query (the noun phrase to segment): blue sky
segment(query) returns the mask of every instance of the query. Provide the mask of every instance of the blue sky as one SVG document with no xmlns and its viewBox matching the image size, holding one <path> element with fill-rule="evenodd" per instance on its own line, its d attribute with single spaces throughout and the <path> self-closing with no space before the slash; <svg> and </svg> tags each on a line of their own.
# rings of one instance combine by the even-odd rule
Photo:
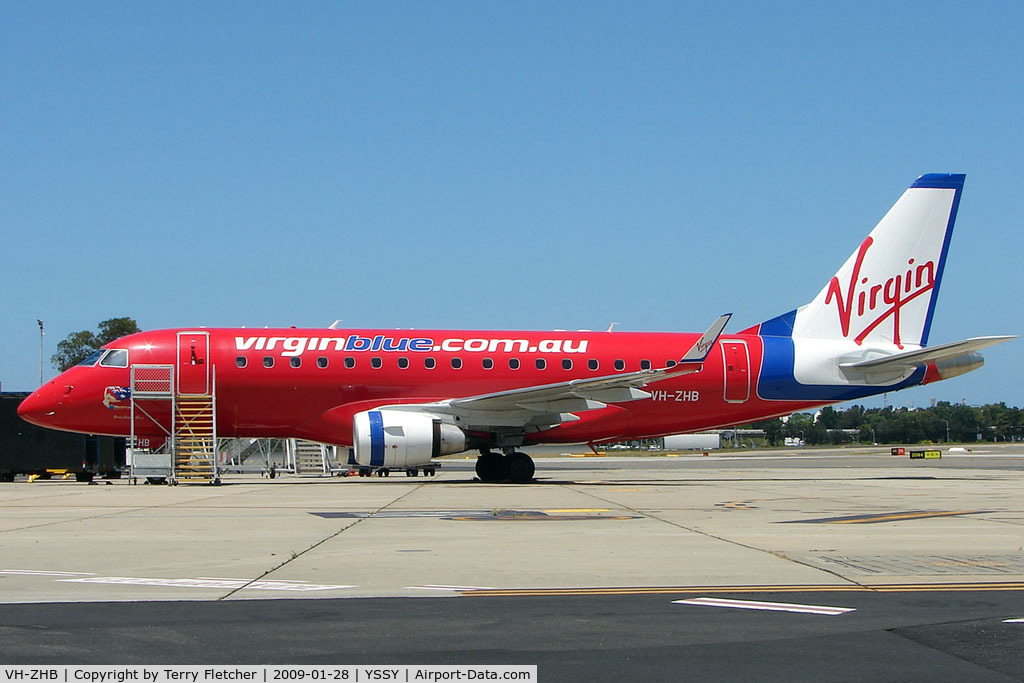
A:
<svg viewBox="0 0 1024 683">
<path fill-rule="evenodd" d="M 326 326 L 337 318 L 354 327 L 555 328 L 697 331 L 728 310 L 734 331 L 808 302 L 915 177 L 926 172 L 966 172 L 967 181 L 930 339 L 934 344 L 982 334 L 1022 334 L 1018 289 L 1023 242 L 1019 204 L 1024 134 L 1020 3 L 605 3 L 601 2 L 273 3 L 20 3 L 0 2 L 0 211 L 6 296 L 0 321 L 0 380 L 5 390 L 33 389 L 38 383 L 38 317 L 47 324 L 45 376 L 57 341 L 106 318 L 131 315 L 145 328 L 185 326 Z M 889 396 L 896 406 L 940 400 L 1021 404 L 1023 341 L 988 350 L 986 368 L 965 377 Z"/>
</svg>

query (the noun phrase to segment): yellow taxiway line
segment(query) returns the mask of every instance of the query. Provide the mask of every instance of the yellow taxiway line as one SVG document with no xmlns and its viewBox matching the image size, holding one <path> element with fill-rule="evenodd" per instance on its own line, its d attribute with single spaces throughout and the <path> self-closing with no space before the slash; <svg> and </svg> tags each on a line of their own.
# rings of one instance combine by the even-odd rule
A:
<svg viewBox="0 0 1024 683">
<path fill-rule="evenodd" d="M 862 592 L 942 592 L 965 591 L 1024 591 L 1024 582 L 990 582 L 984 583 L 888 584 L 868 585 L 765 585 L 735 586 L 617 587 L 572 588 L 483 589 L 460 591 L 461 595 L 469 597 L 576 596 L 689 594 L 694 593 L 729 594 L 744 593 Z"/>
</svg>

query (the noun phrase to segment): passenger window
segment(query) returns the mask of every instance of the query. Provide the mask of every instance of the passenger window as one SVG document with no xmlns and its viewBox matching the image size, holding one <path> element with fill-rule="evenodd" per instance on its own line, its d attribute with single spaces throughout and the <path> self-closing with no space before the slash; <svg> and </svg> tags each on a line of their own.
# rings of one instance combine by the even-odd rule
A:
<svg viewBox="0 0 1024 683">
<path fill-rule="evenodd" d="M 520 367 L 520 360 L 517 358 L 510 358 L 508 364 L 509 362 L 509 368 L 513 370 L 518 370 Z"/>
<path fill-rule="evenodd" d="M 458 357 L 453 357 L 451 360 L 451 367 L 454 369 L 462 369 L 462 359 Z"/>
<path fill-rule="evenodd" d="M 539 358 L 535 360 L 535 365 L 538 370 L 542 370 L 546 369 L 546 359 Z"/>
<path fill-rule="evenodd" d="M 371 357 L 371 367 L 375 369 L 380 369 L 382 366 L 382 359 L 379 357 Z"/>
<path fill-rule="evenodd" d="M 100 367 L 117 367 L 121 368 L 128 367 L 128 351 L 123 349 L 115 349 L 113 350 L 109 350 L 100 362 Z"/>
<path fill-rule="evenodd" d="M 236 359 L 236 366 L 239 368 L 245 368 L 247 365 L 247 358 L 243 356 L 237 356 Z"/>
<path fill-rule="evenodd" d="M 561 365 L 562 363 L 562 368 L 565 370 L 571 370 L 573 366 L 573 363 L 571 359 L 563 359 Z"/>
<path fill-rule="evenodd" d="M 484 358 L 482 362 L 482 367 L 488 370 L 492 369 L 494 364 L 492 358 Z"/>
<path fill-rule="evenodd" d="M 350 369 L 354 368 L 356 364 L 355 357 L 345 357 L 344 364 L 345 368 Z"/>
<path fill-rule="evenodd" d="M 264 356 L 263 359 L 263 366 L 266 368 L 270 368 L 274 367 L 274 358 L 271 356 Z"/>
<path fill-rule="evenodd" d="M 668 368 L 674 367 L 677 363 L 677 361 L 673 360 L 667 360 L 665 366 Z"/>
<path fill-rule="evenodd" d="M 621 371 L 625 369 L 625 361 L 617 358 L 614 362 L 614 367 L 616 371 Z"/>
<path fill-rule="evenodd" d="M 598 360 L 594 359 L 590 359 L 588 362 L 588 367 L 591 371 L 595 371 L 599 369 L 599 364 Z"/>
<path fill-rule="evenodd" d="M 651 364 L 650 360 L 641 360 L 640 364 L 641 370 L 647 370 L 651 369 Z"/>
<path fill-rule="evenodd" d="M 289 363 L 292 368 L 299 368 L 301 365 L 301 357 L 296 356 L 289 358 Z"/>
<path fill-rule="evenodd" d="M 409 362 L 408 358 L 404 357 L 399 357 L 398 362 L 398 367 L 402 369 L 407 369 L 409 366 Z"/>
<path fill-rule="evenodd" d="M 430 369 L 434 369 L 436 366 L 436 362 L 435 358 L 431 357 L 427 357 L 424 361 L 425 368 Z"/>
<path fill-rule="evenodd" d="M 320 368 L 328 368 L 328 358 L 323 356 L 317 358 L 317 366 Z"/>
</svg>

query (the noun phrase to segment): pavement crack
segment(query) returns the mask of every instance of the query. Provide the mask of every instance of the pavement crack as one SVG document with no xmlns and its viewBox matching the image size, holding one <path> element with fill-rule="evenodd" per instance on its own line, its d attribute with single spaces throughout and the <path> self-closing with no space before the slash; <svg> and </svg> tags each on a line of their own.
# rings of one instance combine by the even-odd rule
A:
<svg viewBox="0 0 1024 683">
<path fill-rule="evenodd" d="M 65 524 L 69 524 L 104 518 L 112 516 L 164 508 L 171 508 L 185 506 L 195 503 L 197 499 L 181 501 L 168 501 L 152 505 L 118 507 L 114 510 L 70 519 L 62 519 L 12 528 L 0 529 L 0 534 L 41 528 Z M 201 500 L 224 497 L 228 495 L 237 495 L 245 493 L 245 490 L 235 492 L 222 492 L 215 496 L 207 496 Z"/>
<path fill-rule="evenodd" d="M 753 551 L 766 554 L 818 571 L 828 574 L 846 583 L 856 586 L 865 590 L 874 592 L 875 588 L 828 569 L 820 567 L 798 560 L 778 551 L 767 550 L 708 532 L 660 517 L 650 512 L 623 504 L 587 491 L 584 491 L 569 485 L 563 485 L 563 487 L 607 504 L 624 509 L 637 515 L 715 540 Z"/>
<path fill-rule="evenodd" d="M 226 600 L 255 583 L 263 579 L 329 541 L 369 519 L 399 502 L 422 488 L 426 484 L 418 484 L 408 491 L 375 510 L 366 517 L 360 518 L 328 535 L 299 552 L 293 552 L 288 558 L 242 585 L 217 598 L 217 602 Z"/>
<path fill-rule="evenodd" d="M 42 523 L 4 529 L 0 529 L 0 534 L 36 529 L 53 526 L 81 522 L 98 519 L 131 512 L 137 512 L 152 509 L 152 506 L 123 508 L 113 511 L 81 517 L 77 517 L 73 519 L 63 519 Z"/>
</svg>

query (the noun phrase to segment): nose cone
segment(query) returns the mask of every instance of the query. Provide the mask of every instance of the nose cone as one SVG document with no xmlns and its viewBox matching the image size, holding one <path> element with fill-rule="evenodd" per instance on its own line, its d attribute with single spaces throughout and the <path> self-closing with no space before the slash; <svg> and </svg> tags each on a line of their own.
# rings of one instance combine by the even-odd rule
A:
<svg viewBox="0 0 1024 683">
<path fill-rule="evenodd" d="M 33 424 L 44 427 L 54 427 L 56 414 L 60 399 L 59 395 L 55 389 L 53 381 L 37 390 L 22 401 L 17 410 L 19 417 Z"/>
</svg>

